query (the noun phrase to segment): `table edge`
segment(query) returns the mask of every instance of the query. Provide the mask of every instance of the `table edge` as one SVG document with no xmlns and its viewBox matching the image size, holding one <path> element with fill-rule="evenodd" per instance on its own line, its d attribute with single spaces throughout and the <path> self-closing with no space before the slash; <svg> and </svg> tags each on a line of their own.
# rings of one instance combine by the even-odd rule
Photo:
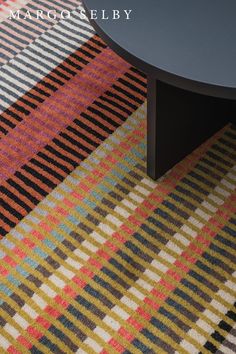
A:
<svg viewBox="0 0 236 354">
<path fill-rule="evenodd" d="M 153 66 L 134 55 L 114 41 L 99 25 L 94 19 L 89 19 L 89 21 L 92 26 L 98 34 L 111 49 L 117 54 L 132 65 L 145 73 L 148 77 L 150 76 L 155 79 L 184 90 L 193 92 L 199 94 L 221 98 L 223 99 L 236 100 L 236 88 L 215 85 L 197 81 L 188 78 L 182 77 L 172 73 L 163 70 Z M 86 4 L 86 0 L 81 0 L 84 7 L 86 14 L 89 15 L 89 9 Z"/>
</svg>

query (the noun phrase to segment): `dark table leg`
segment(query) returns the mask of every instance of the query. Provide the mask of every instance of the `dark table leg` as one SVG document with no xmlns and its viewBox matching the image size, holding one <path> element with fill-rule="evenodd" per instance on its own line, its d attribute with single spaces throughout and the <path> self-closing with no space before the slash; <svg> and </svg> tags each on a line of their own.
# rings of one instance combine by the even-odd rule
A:
<svg viewBox="0 0 236 354">
<path fill-rule="evenodd" d="M 230 116 L 230 118 L 229 118 L 231 123 L 235 125 L 236 125 L 236 101 L 232 101 L 232 108 Z"/>
<path fill-rule="evenodd" d="M 156 180 L 217 131 L 228 123 L 231 108 L 230 101 L 219 99 L 190 92 L 163 83 L 149 77 L 148 82 L 148 101 L 147 124 L 147 173 L 152 179 Z"/>
</svg>

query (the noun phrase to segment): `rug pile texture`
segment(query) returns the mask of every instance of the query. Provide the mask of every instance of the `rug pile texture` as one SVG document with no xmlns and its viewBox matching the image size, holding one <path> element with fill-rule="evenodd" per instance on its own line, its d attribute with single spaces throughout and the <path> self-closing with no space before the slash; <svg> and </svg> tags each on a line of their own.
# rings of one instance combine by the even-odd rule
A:
<svg viewBox="0 0 236 354">
<path fill-rule="evenodd" d="M 232 354 L 236 352 L 236 192 L 236 127 L 228 125 L 181 162 L 162 178 L 155 182 L 146 177 L 146 76 L 121 59 L 104 44 L 87 21 L 80 18 L 81 3 L 75 0 L 0 0 L 0 7 L 0 204 L 0 353 L 79 353 L 158 353 L 225 353 Z M 61 11 L 67 9 L 71 14 L 70 19 L 9 19 L 9 9 L 23 13 L 37 9 Z"/>
</svg>

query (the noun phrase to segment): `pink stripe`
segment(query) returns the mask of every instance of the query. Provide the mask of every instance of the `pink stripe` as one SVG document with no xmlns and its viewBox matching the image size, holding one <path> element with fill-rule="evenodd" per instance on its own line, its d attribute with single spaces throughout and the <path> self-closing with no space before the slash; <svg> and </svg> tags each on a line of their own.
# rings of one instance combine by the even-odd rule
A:
<svg viewBox="0 0 236 354">
<path fill-rule="evenodd" d="M 64 123 L 66 117 L 71 120 L 71 113 L 78 115 L 78 108 L 80 107 L 81 110 L 87 108 L 88 95 L 93 101 L 94 95 L 93 90 L 91 90 L 91 87 L 86 87 L 87 85 L 86 78 L 81 78 L 80 82 L 83 82 L 84 86 L 84 91 L 80 94 L 78 102 L 78 82 L 70 82 L 70 88 L 69 93 L 65 91 L 64 98 L 70 99 L 70 111 L 65 107 L 57 107 L 62 103 L 61 97 L 54 96 L 54 102 L 48 100 L 46 108 L 41 105 L 41 116 L 37 116 L 37 120 L 34 120 L 30 127 L 30 134 L 29 132 L 26 140 L 25 140 L 28 144 L 32 138 L 32 130 L 35 129 L 35 125 L 37 125 L 37 133 L 42 135 L 46 134 L 45 128 L 43 131 L 41 126 L 46 127 L 50 130 L 49 138 L 51 135 L 51 131 L 57 132 L 57 130 L 53 120 L 48 113 L 49 108 L 51 108 L 51 111 L 56 115 L 55 120 L 60 120 Z M 98 58 L 98 62 L 99 66 L 94 63 L 94 67 L 93 69 L 100 73 L 99 79 L 103 78 L 104 80 L 107 79 L 107 81 L 113 80 L 113 72 L 118 69 L 113 65 Z M 18 136 L 14 136 L 12 143 L 13 143 L 19 139 L 21 140 L 23 136 L 27 134 L 24 127 L 21 128 L 21 124 L 18 125 L 19 132 Z M 99 85 L 96 84 L 97 80 L 96 79 L 92 85 L 99 90 Z M 48 123 L 44 121 L 46 117 L 50 119 Z M 6 143 L 10 151 L 9 141 L 6 142 Z M 19 152 L 19 144 L 17 147 L 18 154 Z M 92 82 L 91 80 L 92 74 L 88 79 Z M 32 145 L 35 145 L 35 141 L 32 141 Z M 9 135 L 7 140 L 12 139 Z M 6 157 L 7 153 L 4 149 Z M 60 113 L 59 115 L 56 113 Z"/>
<path fill-rule="evenodd" d="M 3 137 L 0 142 L 0 148 L 1 154 L 0 163 L 3 173 L 0 173 L 0 178 L 1 182 L 5 180 L 15 171 L 24 164 L 35 154 L 48 143 L 64 128 L 76 117 L 69 111 L 72 111 L 78 117 L 83 110 L 91 104 L 98 97 L 105 91 L 129 68 L 129 64 L 125 62 L 108 49 L 106 49 L 92 61 L 77 75 L 56 92 L 36 109 L 14 129 L 10 131 L 8 135 Z M 42 131 L 40 135 L 37 127 L 39 120 L 47 119 L 47 125 L 49 129 L 46 136 Z M 91 80 L 92 77 L 96 78 L 95 72 L 100 69 L 103 74 L 98 82 Z M 64 107 L 59 109 L 57 103 L 65 102 Z M 13 152 L 11 146 L 14 146 L 17 141 L 17 151 Z M 30 136 L 24 133 L 28 131 Z M 83 97 L 83 101 L 81 103 L 81 97 Z"/>
</svg>

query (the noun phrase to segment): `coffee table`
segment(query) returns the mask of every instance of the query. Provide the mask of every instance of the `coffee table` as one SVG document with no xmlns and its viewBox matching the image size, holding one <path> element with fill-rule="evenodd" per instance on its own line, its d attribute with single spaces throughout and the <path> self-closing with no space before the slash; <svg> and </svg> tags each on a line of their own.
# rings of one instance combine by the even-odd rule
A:
<svg viewBox="0 0 236 354">
<path fill-rule="evenodd" d="M 236 110 L 236 0 L 230 0 L 181 0 L 177 1 L 169 0 L 83 0 L 87 15 L 96 31 L 113 50 L 130 63 L 146 73 L 148 90 L 147 95 L 148 102 L 147 119 L 147 175 L 156 180 L 223 126 L 230 121 L 235 123 Z M 114 9 L 120 12 L 120 20 L 115 20 L 112 15 Z M 132 10 L 129 21 L 124 13 L 124 9 Z M 105 15 L 108 19 L 102 19 L 102 10 L 105 10 Z M 91 9 L 95 10 L 92 15 L 97 18 L 91 19 Z"/>
</svg>

